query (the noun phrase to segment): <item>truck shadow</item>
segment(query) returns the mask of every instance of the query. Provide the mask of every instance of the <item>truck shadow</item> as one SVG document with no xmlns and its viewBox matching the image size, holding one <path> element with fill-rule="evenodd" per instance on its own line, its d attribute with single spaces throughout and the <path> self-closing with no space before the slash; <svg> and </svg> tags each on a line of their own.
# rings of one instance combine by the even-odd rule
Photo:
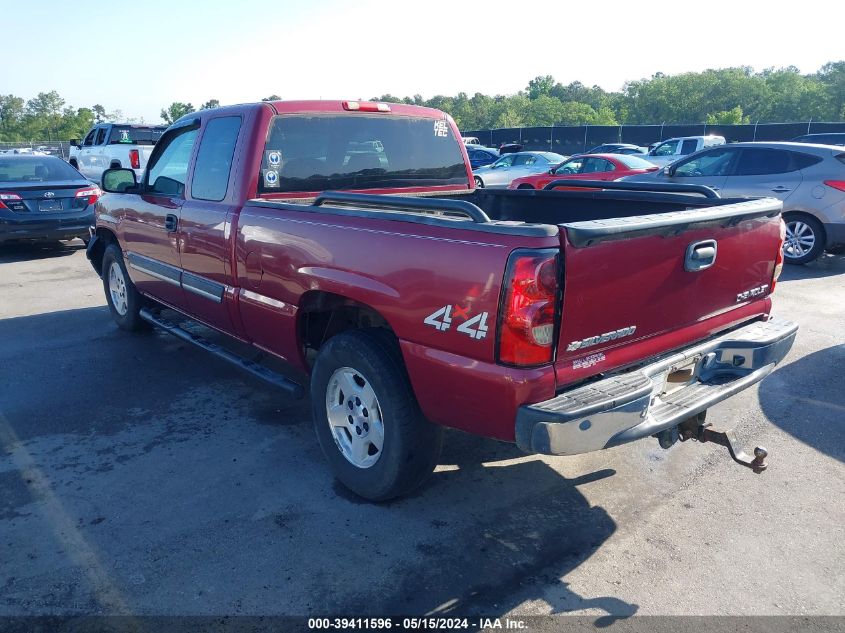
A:
<svg viewBox="0 0 845 633">
<path fill-rule="evenodd" d="M 771 422 L 797 439 L 826 455 L 845 462 L 845 392 L 842 388 L 842 369 L 845 365 L 845 345 L 836 345 L 808 355 L 794 362 L 780 367 L 760 384 L 759 393 L 760 403 L 764 413 Z"/>
<path fill-rule="evenodd" d="M 610 468 L 568 478 L 537 457 L 523 455 L 515 446 L 448 430 L 440 468 L 417 493 L 387 505 L 368 504 L 343 492 L 333 482 L 310 427 L 308 400 L 297 403 L 165 334 L 131 335 L 117 330 L 104 307 L 98 307 L 0 320 L 0 334 L 6 342 L 0 351 L 0 418 L 11 450 L 27 455 L 42 481 L 49 482 L 61 522 L 24 483 L 23 473 L 12 467 L 1 484 L 12 498 L 11 513 L 0 525 L 21 548 L 41 547 L 44 564 L 61 571 L 46 573 L 17 568 L 17 595 L 44 596 L 43 606 L 59 613 L 83 603 L 94 613 L 101 609 L 86 583 L 67 575 L 66 559 L 79 544 L 99 553 L 104 568 L 116 570 L 110 580 L 141 613 L 181 613 L 188 607 L 197 613 L 385 615 L 503 615 L 529 602 L 541 612 L 599 611 L 599 627 L 636 613 L 639 607 L 611 595 L 581 595 L 562 580 L 586 563 L 618 529 L 606 509 L 593 505 L 579 489 L 616 474 Z M 54 533 L 73 534 L 67 554 L 54 548 Z M 52 595 L 49 584 L 66 582 L 68 594 Z M 140 586 L 126 570 L 156 580 Z"/>
<path fill-rule="evenodd" d="M 67 256 L 85 248 L 82 240 L 74 240 L 67 242 L 12 243 L 0 246 L 0 264 L 21 262 L 39 259 L 47 259 Z"/>
<path fill-rule="evenodd" d="M 798 280 L 822 278 L 845 273 L 845 256 L 827 253 L 823 253 L 818 259 L 805 265 L 785 265 L 778 283 L 784 283 Z"/>
</svg>

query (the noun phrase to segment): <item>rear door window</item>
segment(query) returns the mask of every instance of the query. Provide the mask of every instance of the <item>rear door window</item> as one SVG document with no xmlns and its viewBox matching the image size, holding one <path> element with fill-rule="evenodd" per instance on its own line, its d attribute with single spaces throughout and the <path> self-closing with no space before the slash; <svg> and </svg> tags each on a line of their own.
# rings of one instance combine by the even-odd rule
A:
<svg viewBox="0 0 845 633">
<path fill-rule="evenodd" d="M 681 148 L 680 154 L 685 155 L 690 154 L 696 151 L 699 142 L 695 139 L 688 139 L 683 141 Z"/>
<path fill-rule="evenodd" d="M 797 169 L 804 169 L 816 164 L 824 160 L 820 157 L 798 152 L 792 152 L 792 158 L 795 163 Z"/>
<path fill-rule="evenodd" d="M 379 188 L 397 188 L 446 185 L 469 185 L 460 141 L 445 120 L 425 118 L 356 113 L 346 114 L 301 114 L 276 116 L 270 124 L 259 179 L 259 193 L 292 192 Z"/>
<path fill-rule="evenodd" d="M 210 120 L 207 124 L 198 150 L 191 187 L 191 196 L 196 199 L 215 201 L 220 201 L 225 198 L 236 144 L 241 124 L 241 117 L 221 117 Z"/>
<path fill-rule="evenodd" d="M 104 144 L 105 138 L 106 129 L 104 128 L 99 128 L 97 132 L 96 139 L 94 143 L 96 145 L 100 145 Z"/>
<path fill-rule="evenodd" d="M 792 151 L 758 148 L 745 148 L 742 152 L 736 167 L 735 175 L 740 176 L 774 174 L 785 173 L 796 170 L 797 166 L 792 160 Z"/>
</svg>

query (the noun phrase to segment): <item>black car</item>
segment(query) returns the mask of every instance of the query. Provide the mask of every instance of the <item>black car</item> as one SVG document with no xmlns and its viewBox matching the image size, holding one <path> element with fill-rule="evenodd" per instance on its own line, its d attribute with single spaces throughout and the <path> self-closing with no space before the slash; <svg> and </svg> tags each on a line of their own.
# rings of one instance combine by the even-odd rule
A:
<svg viewBox="0 0 845 633">
<path fill-rule="evenodd" d="M 791 139 L 794 142 L 831 145 L 845 145 L 845 133 L 811 133 Z"/>
<path fill-rule="evenodd" d="M 468 145 L 466 147 L 469 159 L 473 170 L 479 167 L 490 164 L 496 161 L 500 156 L 499 152 L 494 149 L 485 147 L 478 145 Z"/>
<path fill-rule="evenodd" d="M 87 242 L 89 238 L 89 227 L 94 226 L 94 204 L 101 195 L 100 189 L 85 178 L 75 169 L 58 157 L 46 155 L 5 155 L 0 155 L 0 244 L 15 241 L 46 241 L 67 240 L 79 237 Z"/>
</svg>

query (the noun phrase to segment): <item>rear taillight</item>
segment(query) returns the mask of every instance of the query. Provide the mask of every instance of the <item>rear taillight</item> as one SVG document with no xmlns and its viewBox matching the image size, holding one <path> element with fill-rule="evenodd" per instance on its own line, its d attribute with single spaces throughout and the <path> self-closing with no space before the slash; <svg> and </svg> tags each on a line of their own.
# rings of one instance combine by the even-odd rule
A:
<svg viewBox="0 0 845 633">
<path fill-rule="evenodd" d="M 11 193 L 0 193 L 0 208 L 8 208 L 4 202 L 7 201 L 22 201 L 21 197 L 17 194 Z"/>
<path fill-rule="evenodd" d="M 770 293 L 774 291 L 778 280 L 784 265 L 784 252 L 783 252 L 786 236 L 786 224 L 781 217 L 780 226 L 780 237 L 776 257 L 775 264 Z"/>
<path fill-rule="evenodd" d="M 826 185 L 841 191 L 845 191 L 845 180 L 825 180 L 824 183 Z"/>
<path fill-rule="evenodd" d="M 76 192 L 75 197 L 77 199 L 87 199 L 85 202 L 86 205 L 90 205 L 96 203 L 99 198 L 102 194 L 101 190 L 97 187 L 91 187 L 87 188 L 81 189 Z"/>
<path fill-rule="evenodd" d="M 557 249 L 551 250 L 516 250 L 509 258 L 505 279 L 498 331 L 498 359 L 500 363 L 517 366 L 534 366 L 553 362 L 558 321 L 558 306 L 560 302 L 560 293 Z"/>
<path fill-rule="evenodd" d="M 136 169 L 140 169 L 140 163 L 139 150 L 135 149 L 131 149 L 129 152 L 129 156 L 130 160 L 131 168 Z"/>
</svg>

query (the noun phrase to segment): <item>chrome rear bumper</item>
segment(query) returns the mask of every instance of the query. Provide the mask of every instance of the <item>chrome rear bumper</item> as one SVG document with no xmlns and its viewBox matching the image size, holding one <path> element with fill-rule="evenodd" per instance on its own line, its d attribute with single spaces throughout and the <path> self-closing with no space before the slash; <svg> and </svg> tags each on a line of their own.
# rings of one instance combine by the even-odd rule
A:
<svg viewBox="0 0 845 633">
<path fill-rule="evenodd" d="M 776 318 L 758 321 L 701 343 L 696 344 L 638 369 L 618 374 L 566 391 L 547 401 L 519 407 L 516 421 L 516 438 L 518 446 L 525 452 L 559 455 L 571 455 L 594 451 L 639 439 L 670 428 L 763 379 L 790 350 L 798 328 L 797 324 Z M 667 375 L 687 367 L 693 372 L 688 384 L 665 393 Z"/>
</svg>

